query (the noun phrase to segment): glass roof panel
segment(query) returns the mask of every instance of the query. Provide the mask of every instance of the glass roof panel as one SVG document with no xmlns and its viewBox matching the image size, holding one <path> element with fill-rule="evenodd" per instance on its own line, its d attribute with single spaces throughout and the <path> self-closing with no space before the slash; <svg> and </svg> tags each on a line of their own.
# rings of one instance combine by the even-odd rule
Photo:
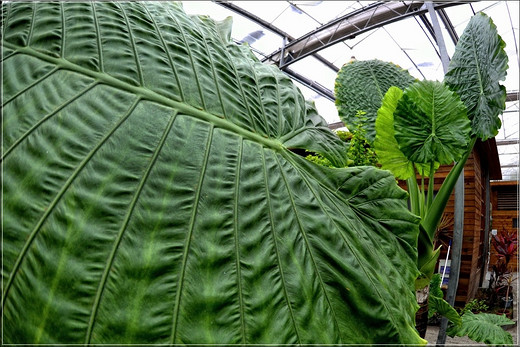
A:
<svg viewBox="0 0 520 347">
<path fill-rule="evenodd" d="M 307 76 L 318 83 L 322 86 L 332 91 L 334 90 L 334 82 L 336 78 L 336 72 L 331 69 L 312 56 L 309 56 L 293 64 L 291 64 L 290 69 Z"/>
<path fill-rule="evenodd" d="M 350 13 L 363 7 L 371 3 L 370 1 L 362 1 L 364 2 L 356 1 L 292 1 L 291 3 L 314 18 L 318 24 L 325 24 L 348 13 Z"/>
<path fill-rule="evenodd" d="M 232 3 L 261 18 L 269 23 L 271 23 L 283 12 L 290 6 L 286 1 L 274 1 L 267 3 L 264 1 L 229 1 Z"/>
<path fill-rule="evenodd" d="M 302 11 L 298 8 L 288 3 L 286 3 L 287 6 L 285 10 L 278 15 L 272 23 L 274 25 L 278 27 L 290 35 L 294 37 L 299 37 L 317 28 L 320 25 L 314 21 L 307 13 Z"/>
</svg>

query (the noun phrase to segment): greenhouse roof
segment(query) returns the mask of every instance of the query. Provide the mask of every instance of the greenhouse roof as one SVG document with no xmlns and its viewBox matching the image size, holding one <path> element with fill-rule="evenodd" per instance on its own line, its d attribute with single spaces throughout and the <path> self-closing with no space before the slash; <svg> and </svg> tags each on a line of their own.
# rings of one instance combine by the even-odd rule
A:
<svg viewBox="0 0 520 347">
<path fill-rule="evenodd" d="M 519 67 L 520 61 L 518 53 L 519 23 L 519 3 L 515 1 L 447 1 L 434 3 L 436 17 L 432 17 L 424 1 L 216 1 L 183 1 L 186 13 L 207 15 L 219 21 L 229 16 L 233 17 L 232 38 L 238 43 L 247 42 L 260 60 L 276 65 L 294 80 L 306 98 L 314 101 L 318 110 L 332 128 L 342 127 L 334 102 L 334 83 L 337 72 L 342 65 L 353 59 L 361 60 L 376 59 L 393 62 L 406 69 L 416 78 L 442 81 L 444 75 L 440 52 L 435 39 L 433 20 L 437 20 L 440 25 L 448 56 L 452 56 L 456 42 L 470 19 L 475 13 L 482 11 L 492 18 L 506 46 L 509 62 L 508 78 L 503 82 L 508 92 L 505 112 L 501 115 L 502 126 L 496 138 L 503 180 L 518 180 L 519 134 Z"/>
</svg>

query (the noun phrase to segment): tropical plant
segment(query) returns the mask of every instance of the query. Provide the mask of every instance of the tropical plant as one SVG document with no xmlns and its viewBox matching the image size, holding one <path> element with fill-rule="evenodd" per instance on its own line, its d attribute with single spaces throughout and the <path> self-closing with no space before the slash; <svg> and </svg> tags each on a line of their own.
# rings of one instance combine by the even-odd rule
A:
<svg viewBox="0 0 520 347">
<path fill-rule="evenodd" d="M 497 306 L 506 305 L 508 301 L 512 295 L 511 286 L 514 277 L 509 265 L 510 260 L 516 255 L 518 241 L 516 233 L 508 232 L 504 229 L 499 235 L 492 235 L 492 244 L 497 253 L 497 263 L 492 265 L 492 270 L 490 278 L 490 290 L 489 303 L 493 306 Z M 503 300 L 506 303 L 502 303 Z"/>
<path fill-rule="evenodd" d="M 205 16 L 187 16 L 179 4 L 168 2 L 2 2 L 3 139 L 2 148 L 2 239 L 3 245 L 2 342 L 9 344 L 236 344 L 375 343 L 425 344 L 414 329 L 416 267 L 418 220 L 406 207 L 406 195 L 390 173 L 370 167 L 331 169 L 314 165 L 289 150 L 296 147 L 320 153 L 338 166 L 345 165 L 345 145 L 328 128 L 313 106 L 305 102 L 295 85 L 275 67 L 261 64 L 246 46 L 235 45 L 230 38 L 231 21 L 216 22 Z"/>
<path fill-rule="evenodd" d="M 346 153 L 347 159 L 347 167 L 356 166 L 371 166 L 378 167 L 378 161 L 375 152 L 368 142 L 365 136 L 365 130 L 363 127 L 363 122 L 362 120 L 358 122 L 356 128 L 352 132 L 339 130 L 336 133 L 340 139 L 347 144 L 347 149 Z M 305 158 L 317 164 L 329 167 L 336 167 L 328 159 L 319 154 L 308 154 Z M 362 119 L 363 112 L 359 112 L 359 118 Z"/>
<path fill-rule="evenodd" d="M 503 232 L 497 235 L 492 235 L 492 244 L 495 249 L 497 253 L 497 257 L 499 258 L 499 262 L 503 262 L 507 266 L 512 258 L 516 255 L 517 248 L 518 246 L 518 242 L 516 233 L 504 230 Z"/>
<path fill-rule="evenodd" d="M 431 280 L 440 249 L 434 247 L 435 234 L 448 200 L 477 139 L 485 140 L 496 135 L 500 126 L 499 116 L 505 107 L 506 90 L 499 82 L 505 79 L 508 59 L 504 50 L 505 44 L 496 31 L 496 27 L 487 15 L 480 13 L 472 17 L 458 42 L 443 83 L 436 81 L 421 81 L 412 83 L 403 90 L 395 85 L 410 80 L 401 76 L 393 80 L 394 85 L 386 89 L 375 122 L 376 136 L 373 143 L 382 168 L 390 170 L 396 177 L 407 181 L 411 211 L 421 217 L 418 245 L 418 265 L 421 275 L 416 282 L 416 288 L 421 291 L 419 301 L 427 302 L 428 285 Z M 394 76 L 395 65 L 387 63 L 387 75 L 384 66 L 379 67 L 380 79 L 369 79 L 358 71 L 372 71 L 372 62 L 356 62 L 357 68 L 348 78 L 349 84 L 341 84 L 341 89 L 350 89 L 349 93 L 337 91 L 337 95 L 354 94 L 375 84 L 381 91 L 381 81 L 386 81 L 387 76 Z M 435 170 L 442 164 L 451 164 L 455 164 L 435 196 L 433 187 Z M 356 106 L 357 110 L 372 109 L 377 103 L 371 99 L 378 99 L 382 93 L 378 92 L 369 100 Z M 424 186 L 427 178 L 429 187 Z M 342 118 L 347 123 L 349 118 Z"/>
<path fill-rule="evenodd" d="M 443 293 L 440 288 L 441 278 L 439 274 L 434 274 L 430 283 L 430 290 L 428 300 L 428 317 L 431 318 L 434 314 L 438 314 L 447 318 L 451 324 L 446 333 L 451 337 L 458 336 L 466 336 L 476 342 L 483 342 L 489 345 L 513 345 L 512 335 L 501 327 L 516 323 L 504 316 L 498 316 L 494 314 L 484 313 L 481 312 L 477 314 L 473 312 L 487 309 L 488 307 L 483 300 L 473 300 L 467 303 L 461 311 L 460 315 L 443 297 Z"/>
<path fill-rule="evenodd" d="M 447 334 L 452 337 L 457 336 L 467 336 L 474 341 L 479 342 L 483 342 L 489 345 L 495 345 L 499 346 L 508 345 L 513 345 L 513 339 L 511 334 L 503 329 L 503 326 L 511 325 L 515 323 L 515 322 L 502 315 L 486 313 L 473 314 L 470 310 L 462 316 L 462 321 L 461 325 L 453 325 L 447 330 Z"/>
<path fill-rule="evenodd" d="M 488 310 L 489 308 L 485 300 L 480 299 L 473 299 L 466 303 L 464 307 L 460 310 L 460 315 L 464 315 L 465 313 L 469 311 L 473 313 L 479 313 L 479 312 Z"/>
</svg>

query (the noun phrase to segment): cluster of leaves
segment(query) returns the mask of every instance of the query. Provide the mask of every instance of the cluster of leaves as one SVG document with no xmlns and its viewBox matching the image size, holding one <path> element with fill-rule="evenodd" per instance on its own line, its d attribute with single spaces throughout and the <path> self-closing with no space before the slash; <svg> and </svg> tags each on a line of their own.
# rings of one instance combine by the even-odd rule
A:
<svg viewBox="0 0 520 347">
<path fill-rule="evenodd" d="M 517 234 L 515 233 L 504 230 L 497 235 L 492 235 L 492 244 L 496 251 L 498 258 L 496 264 L 492 264 L 492 271 L 490 281 L 489 304 L 494 307 L 503 307 L 512 295 L 511 284 L 514 279 L 515 279 L 512 270 L 509 266 L 510 260 L 516 255 L 518 244 Z"/>
<path fill-rule="evenodd" d="M 492 345 L 513 345 L 512 335 L 501 327 L 516 323 L 503 315 L 481 312 L 477 314 L 473 314 L 472 310 L 483 310 L 488 308 L 483 301 L 474 300 L 469 302 L 460 313 L 447 302 L 443 298 L 443 293 L 440 287 L 441 279 L 440 274 L 434 274 L 430 283 L 430 294 L 428 299 L 429 305 L 428 317 L 430 318 L 436 313 L 446 317 L 450 323 L 447 333 L 450 337 L 459 336 L 467 336 L 474 341 L 481 342 Z"/>
<path fill-rule="evenodd" d="M 458 42 L 443 82 L 435 81 L 417 81 L 405 71 L 393 64 L 379 61 L 355 61 L 345 65 L 338 74 L 335 90 L 341 119 L 347 124 L 356 123 L 356 110 L 365 110 L 370 121 L 367 125 L 367 138 L 373 145 L 382 168 L 390 171 L 398 178 L 407 181 L 411 211 L 422 218 L 419 239 L 418 267 L 423 274 L 416 287 L 421 288 L 429 284 L 440 249 L 434 250 L 433 239 L 448 199 L 477 139 L 485 140 L 496 135 L 500 126 L 500 114 L 505 108 L 505 87 L 498 83 L 506 77 L 508 57 L 504 50 L 505 44 L 498 34 L 495 25 L 487 15 L 479 13 L 470 20 Z M 440 165 L 456 163 L 435 197 L 433 186 L 435 172 Z M 425 187 L 425 178 L 429 178 L 429 186 Z M 370 91 L 370 96 L 365 94 L 366 89 Z"/>
<path fill-rule="evenodd" d="M 363 111 L 358 111 L 357 116 L 358 121 L 355 126 L 355 129 L 351 131 L 345 131 L 339 130 L 335 132 L 341 140 L 347 144 L 346 157 L 347 155 L 347 165 L 344 167 L 363 166 L 370 166 L 379 167 L 377 156 L 374 150 L 367 140 L 366 135 L 366 118 L 362 116 L 366 113 Z M 308 154 L 306 159 L 319 165 L 322 165 L 328 167 L 336 167 L 326 158 L 319 154 Z"/>
<path fill-rule="evenodd" d="M 508 232 L 504 230 L 504 231 L 497 235 L 492 235 L 492 242 L 493 246 L 497 252 L 497 257 L 498 255 L 499 260 L 504 262 L 506 266 L 510 262 L 511 258 L 515 256 L 517 250 L 518 244 L 517 233 L 512 232 Z"/>
<path fill-rule="evenodd" d="M 478 299 L 473 299 L 466 303 L 466 304 L 460 311 L 460 315 L 464 315 L 465 313 L 469 311 L 473 313 L 477 313 L 482 311 L 486 311 L 490 308 L 489 307 L 486 302 L 486 300 Z"/>
</svg>

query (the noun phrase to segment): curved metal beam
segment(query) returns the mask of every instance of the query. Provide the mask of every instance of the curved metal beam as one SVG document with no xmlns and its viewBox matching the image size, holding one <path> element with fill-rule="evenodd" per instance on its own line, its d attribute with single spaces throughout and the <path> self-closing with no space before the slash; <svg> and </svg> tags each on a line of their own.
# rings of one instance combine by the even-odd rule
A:
<svg viewBox="0 0 520 347">
<path fill-rule="evenodd" d="M 216 3 L 221 6 L 238 14 L 248 19 L 270 31 L 286 39 L 289 43 L 295 40 L 295 38 L 279 28 L 266 21 L 246 10 L 228 1 L 217 1 Z M 318 54 L 314 52 L 313 56 L 322 63 L 328 67 L 338 73 L 339 68 L 329 61 Z M 280 66 L 281 69 L 284 66 Z M 281 62 L 279 60 L 278 64 Z"/>
<path fill-rule="evenodd" d="M 332 45 L 373 29 L 392 23 L 411 16 L 424 14 L 428 11 L 424 5 L 424 1 L 406 1 L 393 2 L 379 1 L 359 10 L 350 13 L 336 19 L 307 34 L 288 43 L 285 48 L 282 68 Z M 472 1 L 448 1 L 435 3 L 435 9 L 439 9 L 467 3 Z M 279 64 L 281 57 L 281 50 L 277 50 L 267 57 L 264 62 L 268 61 L 275 64 Z"/>
</svg>

